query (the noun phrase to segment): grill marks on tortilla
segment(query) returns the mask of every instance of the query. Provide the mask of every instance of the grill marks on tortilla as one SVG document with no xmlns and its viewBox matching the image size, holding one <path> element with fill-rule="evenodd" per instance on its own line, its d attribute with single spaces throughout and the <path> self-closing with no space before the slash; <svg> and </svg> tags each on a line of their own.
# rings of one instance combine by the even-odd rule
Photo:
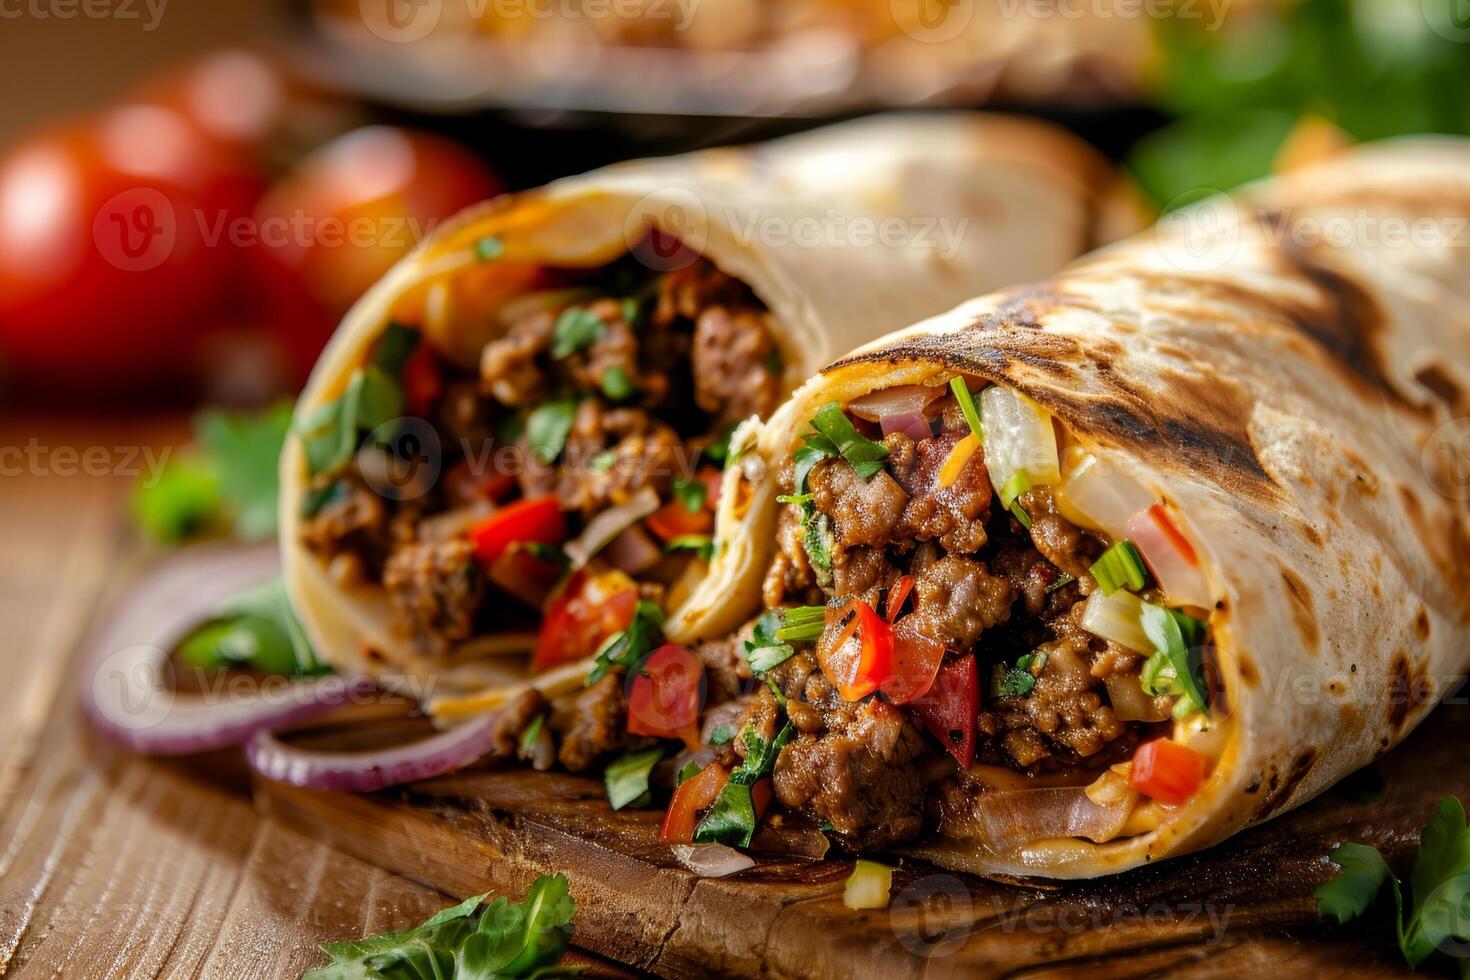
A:
<svg viewBox="0 0 1470 980">
<path fill-rule="evenodd" d="M 1434 685 L 1422 666 L 1411 664 L 1405 651 L 1397 651 L 1390 665 L 1386 720 L 1396 730 L 1403 729 L 1411 713 L 1416 710 L 1426 708 L 1434 702 Z"/>
<path fill-rule="evenodd" d="M 1295 620 L 1305 642 L 1306 649 L 1314 653 L 1318 650 L 1320 631 L 1314 612 L 1310 593 L 1305 583 L 1293 572 L 1278 561 L 1277 569 L 1285 587 L 1285 593 L 1290 601 Z"/>
<path fill-rule="evenodd" d="M 1265 783 L 1266 792 L 1256 810 L 1255 821 L 1263 820 L 1287 804 L 1294 792 L 1310 772 L 1318 757 L 1317 749 L 1309 747 L 1296 757 L 1284 778 L 1273 771 Z"/>
<path fill-rule="evenodd" d="M 1035 304 L 1058 299 L 1041 289 L 1015 295 L 965 329 L 952 333 L 920 335 L 885 348 L 841 361 L 826 370 L 859 363 L 936 362 L 953 371 L 978 375 L 1021 390 L 1075 428 L 1132 450 L 1147 458 L 1162 458 L 1175 467 L 1204 472 L 1229 492 L 1272 498 L 1279 492 L 1256 456 L 1248 435 L 1250 401 L 1243 388 L 1197 364 L 1198 371 L 1166 370 L 1159 385 L 1139 382 L 1126 373 L 1130 355 L 1119 342 L 1103 337 L 1077 338 L 1042 328 Z"/>
</svg>

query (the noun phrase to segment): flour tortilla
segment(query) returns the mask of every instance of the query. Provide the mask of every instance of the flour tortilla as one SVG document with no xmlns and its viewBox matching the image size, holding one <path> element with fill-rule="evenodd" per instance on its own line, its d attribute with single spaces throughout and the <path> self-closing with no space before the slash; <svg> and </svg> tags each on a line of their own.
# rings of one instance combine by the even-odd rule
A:
<svg viewBox="0 0 1470 980">
<path fill-rule="evenodd" d="M 961 113 L 879 116 L 761 145 L 614 166 L 470 208 L 396 266 L 350 311 L 318 363 L 296 409 L 300 419 L 340 394 L 394 313 L 406 306 L 424 312 L 425 332 L 440 351 L 469 367 L 489 337 L 481 321 L 455 319 L 451 278 L 480 264 L 474 245 L 489 235 L 500 241 L 500 262 L 528 261 L 575 267 L 604 265 L 628 251 L 653 225 L 677 236 L 722 269 L 749 285 L 774 315 L 789 391 L 833 358 L 863 342 L 988 289 L 1048 275 L 1094 244 L 1129 233 L 1146 220 L 1127 184 L 1091 149 L 1052 126 L 1002 117 Z M 319 655 L 342 671 L 367 674 L 417 695 L 486 691 L 485 708 L 533 683 L 551 694 L 581 684 L 585 662 L 532 678 L 523 656 L 480 657 L 470 662 L 434 660 L 419 652 L 392 628 L 388 598 L 378 585 L 342 587 L 300 542 L 300 511 L 308 477 L 301 440 L 291 437 L 281 458 L 281 543 L 286 584 Z M 751 599 L 748 582 L 712 583 L 738 605 Z M 678 612 L 673 621 L 699 620 Z"/>
<path fill-rule="evenodd" d="M 1224 754 L 1200 791 L 1147 834 L 1100 844 L 1074 839 L 1042 841 L 1012 853 L 992 853 L 970 841 L 943 841 L 916 848 L 914 853 L 960 871 L 1080 878 L 1112 873 L 1204 847 L 1301 804 L 1403 740 L 1470 665 L 1470 490 L 1463 473 L 1470 415 L 1470 141 L 1415 138 L 1365 147 L 1322 166 L 1203 203 L 1148 232 L 1083 260 L 1049 282 L 985 297 L 867 345 L 805 384 L 761 431 L 743 469 L 753 500 L 737 533 L 762 545 L 725 558 L 748 564 L 712 572 L 711 581 L 758 577 L 773 553 L 775 472 L 819 405 L 899 384 L 937 384 L 962 371 L 1019 390 L 1039 402 L 1102 460 L 1137 478 L 1165 500 L 1200 555 L 1218 601 L 1212 628 L 1228 714 Z M 706 618 L 734 622 L 752 610 L 715 607 Z"/>
</svg>

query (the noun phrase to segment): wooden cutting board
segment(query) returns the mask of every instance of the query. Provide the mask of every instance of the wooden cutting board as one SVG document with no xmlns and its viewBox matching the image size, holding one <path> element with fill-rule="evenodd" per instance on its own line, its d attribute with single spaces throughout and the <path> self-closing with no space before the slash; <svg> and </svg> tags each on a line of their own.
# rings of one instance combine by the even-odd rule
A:
<svg viewBox="0 0 1470 980">
<path fill-rule="evenodd" d="M 757 867 L 724 879 L 700 879 L 679 865 L 656 839 L 659 811 L 610 811 L 599 781 L 564 774 L 478 769 L 381 794 L 360 796 L 301 790 L 257 781 L 257 803 L 268 815 L 351 854 L 456 896 L 493 889 L 518 894 L 540 873 L 566 872 L 578 906 L 577 945 L 656 974 L 675 977 L 727 974 L 824 977 L 1049 975 L 1052 971 L 1107 976 L 1238 976 L 1255 969 L 1290 975 L 1396 976 L 1404 974 L 1385 916 L 1338 930 L 1317 919 L 1312 891 L 1334 872 L 1324 858 L 1334 844 L 1348 839 L 1377 844 L 1399 871 L 1411 860 L 1421 827 L 1446 793 L 1470 800 L 1470 705 L 1441 707 L 1407 743 L 1307 806 L 1204 853 L 1092 882 L 993 881 L 945 872 L 920 862 L 900 861 L 887 910 L 853 912 L 841 903 L 852 859 L 757 856 Z"/>
</svg>

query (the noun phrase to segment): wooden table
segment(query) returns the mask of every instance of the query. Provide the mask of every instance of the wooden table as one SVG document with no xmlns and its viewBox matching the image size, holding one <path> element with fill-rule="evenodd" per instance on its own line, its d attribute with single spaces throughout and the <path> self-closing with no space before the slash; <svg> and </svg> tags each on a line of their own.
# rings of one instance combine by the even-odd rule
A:
<svg viewBox="0 0 1470 980">
<path fill-rule="evenodd" d="M 185 436 L 180 418 L 98 422 L 16 418 L 0 421 L 0 794 L 0 975 L 141 978 L 165 976 L 292 977 L 321 961 L 316 943 L 413 924 L 449 902 L 447 895 L 334 850 L 259 814 L 236 752 L 177 762 L 148 760 L 121 753 L 93 737 L 76 712 L 74 654 L 89 625 L 152 556 L 128 529 L 124 506 L 135 477 L 119 471 Z M 1383 923 L 1362 929 L 1232 927 L 1228 923 L 1212 943 L 1133 948 L 1052 967 L 1027 965 L 1017 975 L 1179 976 L 1306 975 L 1395 976 L 1404 972 Z M 1401 857 L 1413 841 L 1389 836 L 1380 841 Z M 91 476 L 65 446 L 80 453 L 94 446 Z M 584 959 L 593 974 L 622 972 L 599 961 Z"/>
</svg>

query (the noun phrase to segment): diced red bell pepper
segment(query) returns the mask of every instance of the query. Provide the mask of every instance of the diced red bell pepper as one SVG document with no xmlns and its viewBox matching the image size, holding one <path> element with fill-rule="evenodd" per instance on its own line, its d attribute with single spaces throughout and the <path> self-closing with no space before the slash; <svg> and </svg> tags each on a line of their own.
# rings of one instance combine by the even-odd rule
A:
<svg viewBox="0 0 1470 980">
<path fill-rule="evenodd" d="M 543 497 L 518 500 L 502 508 L 469 529 L 469 536 L 479 560 L 488 566 L 494 563 L 512 544 L 533 542 L 549 545 L 558 545 L 566 538 L 566 523 L 557 499 L 553 494 Z"/>
<path fill-rule="evenodd" d="M 929 731 L 964 769 L 970 767 L 974 761 L 979 693 L 978 676 L 975 658 L 973 654 L 947 660 L 939 668 L 936 679 L 926 694 L 910 705 Z"/>
<path fill-rule="evenodd" d="M 714 519 L 712 512 L 702 506 L 697 512 L 691 513 L 682 501 L 675 499 L 664 504 L 646 519 L 647 528 L 666 542 L 685 535 L 708 534 L 713 527 Z"/>
<path fill-rule="evenodd" d="M 886 598 L 885 614 L 888 623 L 894 623 L 913 589 L 916 581 L 912 575 L 903 575 L 890 589 Z"/>
<path fill-rule="evenodd" d="M 698 718 L 704 701 L 706 681 L 703 663 L 685 648 L 674 644 L 665 644 L 649 655 L 631 682 L 628 697 L 627 731 L 632 734 L 682 740 L 690 749 L 697 749 L 700 743 Z"/>
<path fill-rule="evenodd" d="M 944 644 L 927 636 L 918 628 L 916 618 L 909 614 L 893 626 L 893 658 L 892 673 L 881 681 L 880 689 L 884 697 L 896 705 L 908 704 L 924 696 L 934 684 L 945 653 Z"/>
<path fill-rule="evenodd" d="M 1157 801 L 1168 804 L 1180 804 L 1191 798 L 1203 781 L 1209 761 L 1203 754 L 1168 739 L 1160 738 L 1145 743 L 1136 750 L 1130 770 L 1129 783 L 1134 790 Z"/>
<path fill-rule="evenodd" d="M 694 835 L 702 811 L 714 803 L 729 779 L 730 770 L 712 761 L 696 774 L 676 788 L 660 827 L 659 840 L 664 843 L 675 844 L 693 844 Z"/>
<path fill-rule="evenodd" d="M 859 642 L 855 651 L 844 635 L 843 642 L 834 646 L 822 665 L 830 680 L 846 700 L 856 702 L 876 690 L 881 682 L 893 673 L 894 638 L 892 629 L 865 601 L 855 600 L 848 606 L 856 611 L 856 631 Z"/>
<path fill-rule="evenodd" d="M 426 417 L 438 401 L 443 391 L 443 379 L 437 356 L 430 345 L 421 341 L 404 365 L 402 379 L 405 409 L 411 416 Z"/>
<path fill-rule="evenodd" d="M 591 575 L 584 570 L 573 574 L 559 593 L 553 597 L 546 610 L 533 657 L 533 668 L 540 672 L 558 665 L 592 656 L 609 636 L 627 628 L 634 618 L 638 599 L 638 586 L 624 573 L 614 570 Z"/>
</svg>

